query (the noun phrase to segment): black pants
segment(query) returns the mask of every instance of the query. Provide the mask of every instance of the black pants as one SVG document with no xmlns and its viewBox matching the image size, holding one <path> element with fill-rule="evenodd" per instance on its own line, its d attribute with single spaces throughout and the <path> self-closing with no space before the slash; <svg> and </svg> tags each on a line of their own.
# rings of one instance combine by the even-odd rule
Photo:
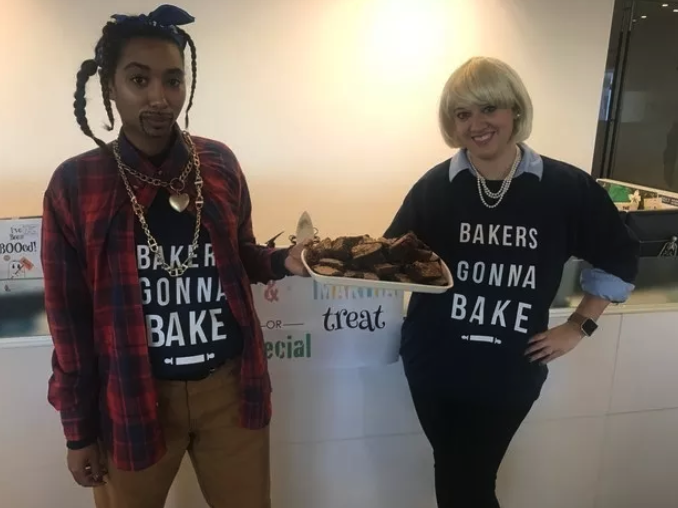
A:
<svg viewBox="0 0 678 508">
<path fill-rule="evenodd" d="M 412 396 L 421 426 L 433 449 L 435 468 L 435 485 L 438 508 L 500 508 L 495 492 L 495 484 L 498 469 L 514 435 L 529 412 L 532 404 L 521 407 L 501 408 L 487 407 L 452 400 L 428 391 L 411 387 Z"/>
</svg>

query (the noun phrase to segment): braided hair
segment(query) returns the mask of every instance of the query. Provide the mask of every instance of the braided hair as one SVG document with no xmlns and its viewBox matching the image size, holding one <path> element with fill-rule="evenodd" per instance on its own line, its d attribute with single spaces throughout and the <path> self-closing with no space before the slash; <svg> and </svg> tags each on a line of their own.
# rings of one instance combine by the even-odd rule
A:
<svg viewBox="0 0 678 508">
<path fill-rule="evenodd" d="M 81 65 L 76 77 L 76 90 L 74 94 L 74 114 L 77 122 L 84 134 L 94 140 L 98 146 L 105 150 L 109 150 L 106 143 L 94 135 L 86 115 L 86 86 L 90 78 L 98 72 L 103 100 L 109 123 L 105 128 L 109 131 L 113 131 L 115 119 L 111 103 L 109 86 L 113 79 L 124 46 L 131 38 L 144 37 L 166 40 L 178 45 L 182 55 L 186 45 L 190 47 L 192 80 L 189 100 L 185 115 L 185 126 L 189 127 L 189 112 L 192 108 L 197 78 L 197 64 L 196 47 L 191 37 L 183 30 L 179 28 L 175 29 L 186 43 L 182 45 L 163 28 L 151 25 L 127 25 L 123 23 L 109 22 L 104 26 L 102 36 L 97 44 L 97 58 L 85 60 Z"/>
</svg>

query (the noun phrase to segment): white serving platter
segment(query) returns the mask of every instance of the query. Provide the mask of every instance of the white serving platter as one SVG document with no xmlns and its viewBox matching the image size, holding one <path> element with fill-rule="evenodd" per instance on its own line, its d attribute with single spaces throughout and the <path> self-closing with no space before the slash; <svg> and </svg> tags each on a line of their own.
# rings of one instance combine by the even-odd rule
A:
<svg viewBox="0 0 678 508">
<path fill-rule="evenodd" d="M 312 278 L 317 282 L 324 285 L 357 287 L 388 290 L 435 294 L 440 294 L 444 293 L 453 287 L 453 278 L 448 266 L 441 258 L 440 261 L 443 271 L 444 276 L 449 283 L 444 286 L 436 286 L 423 284 L 405 283 L 377 280 L 379 281 L 342 277 L 323 276 L 313 272 L 306 260 L 306 250 L 304 250 L 301 257 L 304 266 Z"/>
</svg>

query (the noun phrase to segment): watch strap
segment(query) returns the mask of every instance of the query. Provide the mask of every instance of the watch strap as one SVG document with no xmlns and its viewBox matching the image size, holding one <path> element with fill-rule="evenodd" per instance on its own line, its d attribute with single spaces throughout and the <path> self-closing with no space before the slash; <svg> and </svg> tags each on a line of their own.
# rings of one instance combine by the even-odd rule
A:
<svg viewBox="0 0 678 508">
<path fill-rule="evenodd" d="M 568 321 L 579 326 L 582 326 L 587 318 L 581 314 L 574 312 L 576 313 L 573 313 L 569 316 Z"/>
<path fill-rule="evenodd" d="M 583 336 L 590 336 L 594 333 L 598 326 L 595 321 L 579 313 L 575 312 L 570 315 L 567 321 L 577 326 L 580 330 Z"/>
</svg>

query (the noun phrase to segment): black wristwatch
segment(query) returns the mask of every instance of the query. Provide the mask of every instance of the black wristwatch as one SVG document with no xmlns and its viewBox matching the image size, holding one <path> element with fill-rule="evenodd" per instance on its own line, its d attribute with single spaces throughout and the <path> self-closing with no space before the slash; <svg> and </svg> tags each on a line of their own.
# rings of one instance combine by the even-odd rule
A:
<svg viewBox="0 0 678 508">
<path fill-rule="evenodd" d="M 583 336 L 590 337 L 594 334 L 598 327 L 598 324 L 594 320 L 575 312 L 568 318 L 568 322 L 572 323 L 578 327 L 583 335 Z"/>
</svg>

